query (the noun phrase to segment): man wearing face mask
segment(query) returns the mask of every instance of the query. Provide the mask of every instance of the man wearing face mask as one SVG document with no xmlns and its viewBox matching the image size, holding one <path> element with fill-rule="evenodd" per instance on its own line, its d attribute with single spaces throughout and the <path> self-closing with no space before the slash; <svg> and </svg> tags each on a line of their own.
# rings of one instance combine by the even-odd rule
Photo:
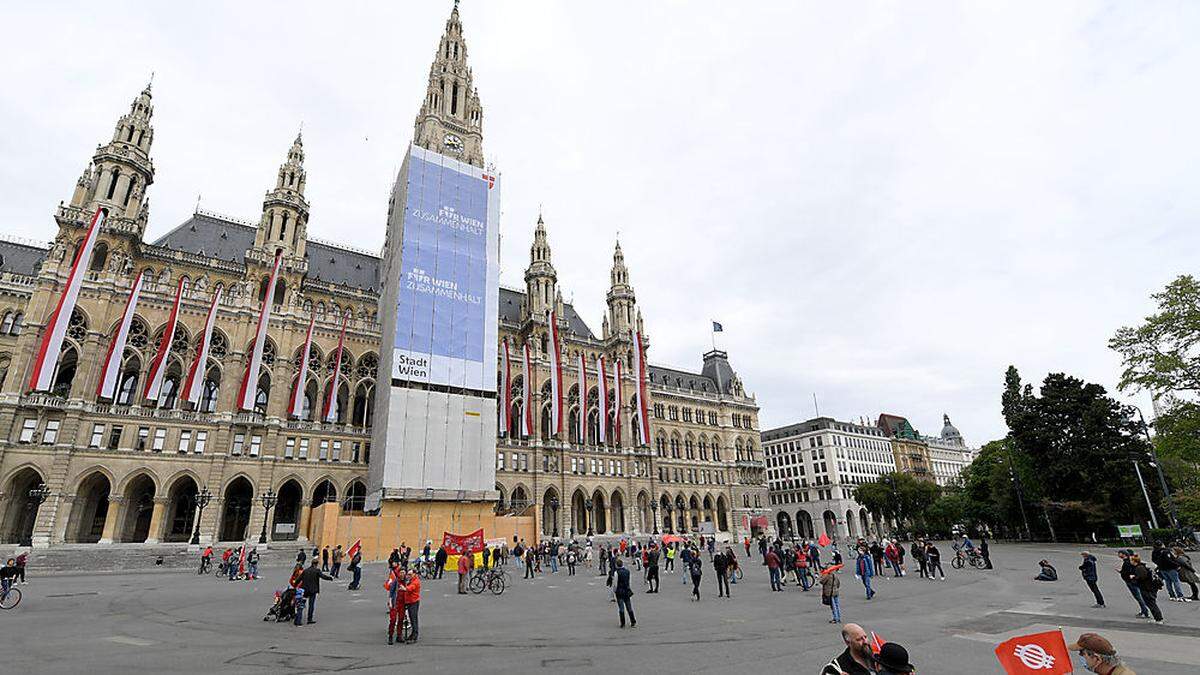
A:
<svg viewBox="0 0 1200 675">
<path fill-rule="evenodd" d="M 1084 633 L 1072 644 L 1068 646 L 1068 650 L 1078 653 L 1086 670 L 1103 675 L 1136 675 L 1133 670 L 1124 665 L 1112 644 L 1106 639 L 1095 633 Z"/>
</svg>

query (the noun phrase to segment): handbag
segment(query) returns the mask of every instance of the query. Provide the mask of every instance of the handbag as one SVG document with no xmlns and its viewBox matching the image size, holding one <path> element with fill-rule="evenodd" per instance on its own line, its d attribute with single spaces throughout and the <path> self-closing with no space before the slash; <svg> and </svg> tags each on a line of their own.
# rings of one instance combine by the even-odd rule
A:
<svg viewBox="0 0 1200 675">
<path fill-rule="evenodd" d="M 823 605 L 829 606 L 832 604 L 831 601 L 831 597 L 829 596 L 822 595 L 822 596 L 821 600 Z"/>
</svg>

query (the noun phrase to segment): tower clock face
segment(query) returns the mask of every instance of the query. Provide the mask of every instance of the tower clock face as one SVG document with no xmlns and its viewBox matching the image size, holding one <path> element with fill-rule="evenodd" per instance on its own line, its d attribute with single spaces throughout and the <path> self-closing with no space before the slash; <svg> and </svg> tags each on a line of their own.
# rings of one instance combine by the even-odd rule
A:
<svg viewBox="0 0 1200 675">
<path fill-rule="evenodd" d="M 464 146 L 461 138 L 455 134 L 449 133 L 445 135 L 443 142 L 446 148 L 454 152 L 461 152 Z"/>
</svg>

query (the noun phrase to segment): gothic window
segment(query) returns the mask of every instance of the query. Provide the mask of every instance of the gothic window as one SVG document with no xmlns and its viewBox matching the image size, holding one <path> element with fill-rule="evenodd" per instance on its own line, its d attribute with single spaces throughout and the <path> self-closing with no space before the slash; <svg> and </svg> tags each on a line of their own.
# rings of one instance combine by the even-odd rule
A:
<svg viewBox="0 0 1200 675">
<path fill-rule="evenodd" d="M 352 358 L 347 350 L 343 348 L 340 357 L 340 371 L 342 377 L 349 377 L 352 372 L 353 367 Z M 327 372 L 333 374 L 335 366 L 334 356 L 336 351 L 330 355 L 326 366 Z"/>
<path fill-rule="evenodd" d="M 288 212 L 284 212 L 282 216 L 279 236 L 279 240 L 284 241 L 285 234 L 287 230 L 288 224 L 290 219 L 290 215 Z"/>
<path fill-rule="evenodd" d="M 12 333 L 14 312 L 5 312 L 2 323 L 0 323 L 0 333 L 5 334 Z"/>
<path fill-rule="evenodd" d="M 360 358 L 356 371 L 358 378 L 376 378 L 378 370 L 378 356 L 372 353 L 369 353 Z"/>
<path fill-rule="evenodd" d="M 269 398 L 271 385 L 270 378 L 264 374 L 260 377 L 256 391 L 254 402 L 254 408 L 255 412 L 265 415 Z"/>
<path fill-rule="evenodd" d="M 211 335 L 211 343 L 209 349 L 209 356 L 219 362 L 222 362 L 227 353 L 228 347 L 227 339 L 221 332 L 214 330 Z"/>
<path fill-rule="evenodd" d="M 107 262 L 108 252 L 108 245 L 104 242 L 98 242 L 94 247 L 91 261 L 89 266 L 89 270 L 94 271 L 103 271 Z"/>
<path fill-rule="evenodd" d="M 216 368 L 210 368 L 203 383 L 199 410 L 202 412 L 215 412 L 219 395 L 220 379 L 220 370 Z"/>
<path fill-rule="evenodd" d="M 158 401 L 158 408 L 167 410 L 174 409 L 178 399 L 182 371 L 179 362 L 173 359 L 163 380 Z"/>
<path fill-rule="evenodd" d="M 123 201 L 123 206 L 128 206 L 134 191 L 136 183 L 136 176 L 131 176 L 131 177 L 127 186 Z"/>
<path fill-rule="evenodd" d="M 64 345 L 58 363 L 52 386 L 52 393 L 56 396 L 65 397 L 69 395 L 77 369 L 78 361 L 78 353 L 74 346 Z"/>
<path fill-rule="evenodd" d="M 17 312 L 14 317 L 11 333 L 13 335 L 20 335 L 23 325 L 23 313 Z"/>
<path fill-rule="evenodd" d="M 114 168 L 110 175 L 110 183 L 105 199 L 112 199 L 116 190 L 118 180 L 120 176 L 120 170 L 115 168 Z"/>
<path fill-rule="evenodd" d="M 276 349 L 274 343 L 269 339 L 267 339 L 263 347 L 262 360 L 262 364 L 269 367 L 274 367 L 276 360 Z"/>
<path fill-rule="evenodd" d="M 132 405 L 136 396 L 141 364 L 136 354 L 131 351 L 127 351 L 118 378 L 118 385 L 115 403 L 122 405 Z"/>
<path fill-rule="evenodd" d="M 352 418 L 352 424 L 360 427 L 371 428 L 373 420 L 373 414 L 374 382 L 368 381 L 358 383 L 353 403 Z"/>
</svg>

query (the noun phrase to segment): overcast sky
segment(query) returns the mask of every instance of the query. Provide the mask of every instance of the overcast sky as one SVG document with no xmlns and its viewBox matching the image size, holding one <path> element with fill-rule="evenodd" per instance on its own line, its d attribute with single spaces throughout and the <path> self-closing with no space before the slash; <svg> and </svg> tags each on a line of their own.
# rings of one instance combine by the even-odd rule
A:
<svg viewBox="0 0 1200 675">
<path fill-rule="evenodd" d="M 710 344 L 710 319 L 726 327 L 716 338 L 760 404 L 763 429 L 812 417 L 814 392 L 822 413 L 848 420 L 885 411 L 907 415 L 922 432 L 937 434 L 945 411 L 973 444 L 1004 435 L 998 400 L 1006 366 L 1015 363 L 1028 381 L 1062 370 L 1113 388 L 1120 362 L 1105 346 L 1113 331 L 1149 313 L 1149 294 L 1178 274 L 1197 272 L 1200 90 L 1200 3 L 932 3 L 533 2 L 465 0 L 461 8 L 470 59 L 484 106 L 484 151 L 504 175 L 502 284 L 520 286 L 538 209 L 542 203 L 562 291 L 598 333 L 618 230 L 657 363 L 696 370 Z M 388 191 L 403 154 L 451 1 L 411 3 L 5 3 L 6 37 L 0 44 L 0 233 L 49 241 L 54 206 L 69 195 L 92 153 L 154 71 L 155 167 L 149 238 L 158 237 L 201 207 L 255 221 L 288 147 L 303 122 L 311 218 L 309 235 L 377 250 L 382 243 Z"/>
</svg>

